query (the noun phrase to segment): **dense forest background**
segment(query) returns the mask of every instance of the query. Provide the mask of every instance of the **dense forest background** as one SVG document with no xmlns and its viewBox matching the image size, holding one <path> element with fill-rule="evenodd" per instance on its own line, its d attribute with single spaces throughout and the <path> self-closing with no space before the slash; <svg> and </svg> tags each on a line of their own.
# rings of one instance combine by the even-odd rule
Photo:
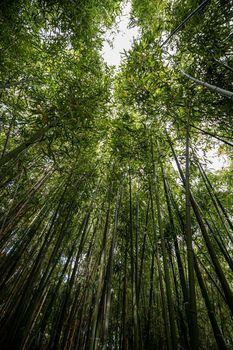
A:
<svg viewBox="0 0 233 350">
<path fill-rule="evenodd" d="M 125 2 L 118 0 L 3 0 L 0 6 L 0 143 L 0 198 L 0 254 L 1 286 L 0 339 L 1 349 L 68 349 L 122 349 L 126 350 L 149 349 L 224 349 L 233 349 L 233 195 L 233 156 L 233 2 L 229 0 L 132 0 L 130 25 L 139 27 L 140 35 L 124 58 L 118 71 L 104 62 L 101 53 L 106 31 L 111 29 Z M 224 167 L 212 167 L 207 157 L 214 149 L 217 163 L 223 156 L 227 160 Z"/>
</svg>

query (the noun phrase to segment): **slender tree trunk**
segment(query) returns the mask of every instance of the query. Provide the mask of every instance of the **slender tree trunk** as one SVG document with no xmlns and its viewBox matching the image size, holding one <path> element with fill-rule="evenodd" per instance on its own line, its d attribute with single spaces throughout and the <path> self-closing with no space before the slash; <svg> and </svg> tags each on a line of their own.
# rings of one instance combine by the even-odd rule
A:
<svg viewBox="0 0 233 350">
<path fill-rule="evenodd" d="M 209 298 L 202 275 L 199 268 L 196 258 L 194 258 L 194 265 L 196 274 L 199 284 L 206 307 L 208 314 L 212 327 L 214 336 L 219 349 L 220 350 L 227 350 L 227 346 L 226 345 L 222 334 L 215 317 L 214 311 Z"/>
<path fill-rule="evenodd" d="M 26 141 L 19 146 L 14 149 L 6 154 L 0 158 L 0 167 L 1 167 L 11 160 L 16 159 L 20 154 L 21 153 L 26 150 L 34 144 L 42 139 L 48 130 L 56 125 L 56 122 L 54 122 L 44 128 L 41 129 L 36 132 Z"/>
<path fill-rule="evenodd" d="M 104 316 L 102 334 L 102 350 L 105 350 L 107 345 L 107 341 L 109 324 L 110 313 L 111 301 L 111 292 L 113 267 L 114 253 L 116 242 L 117 234 L 117 230 L 121 201 L 123 189 L 123 179 L 122 182 L 121 188 L 118 189 L 117 197 L 116 202 L 116 206 L 114 222 L 114 226 L 113 235 L 110 248 L 108 261 L 105 278 L 105 281 L 102 294 L 101 303 L 104 303 L 105 306 L 104 311 Z"/>
<path fill-rule="evenodd" d="M 94 350 L 98 348 L 99 339 L 96 336 L 96 332 L 98 336 L 97 327 L 99 328 L 99 325 L 97 325 L 98 319 L 98 313 L 100 309 L 101 295 L 101 291 L 103 287 L 103 282 L 105 265 L 104 264 L 106 257 L 106 247 L 109 229 L 110 209 L 110 198 L 109 198 L 108 202 L 108 207 L 106 215 L 106 219 L 105 224 L 101 251 L 99 265 L 99 278 L 97 291 L 96 296 L 96 300 L 92 317 L 92 328 L 90 338 L 89 350 Z"/>
<path fill-rule="evenodd" d="M 175 321 L 174 306 L 172 292 L 170 279 L 169 272 L 169 267 L 167 259 L 167 253 L 165 243 L 164 232 L 162 220 L 160 198 L 160 191 L 157 171 L 157 167 L 154 159 L 153 146 L 151 143 L 152 151 L 153 172 L 155 183 L 155 194 L 157 214 L 158 226 L 161 240 L 161 244 L 163 260 L 164 270 L 165 276 L 165 280 L 167 299 L 169 316 L 171 336 L 172 342 L 172 347 L 174 350 L 177 349 L 176 325 Z M 157 142 L 157 147 L 158 157 L 161 157 L 160 152 L 158 143 Z"/>
<path fill-rule="evenodd" d="M 156 259 L 158 271 L 159 282 L 160 288 L 160 292 L 162 304 L 162 311 L 165 329 L 165 340 L 167 344 L 167 347 L 169 350 L 173 348 L 172 341 L 172 339 L 170 335 L 169 318 L 167 312 L 167 304 L 165 296 L 166 295 L 164 289 L 163 283 L 162 270 L 159 252 L 158 243 L 158 238 L 156 234 L 155 219 L 152 191 L 152 185 L 150 185 L 151 206 L 152 221 L 154 234 L 155 248 Z"/>
<path fill-rule="evenodd" d="M 211 258 L 211 260 L 215 269 L 215 271 L 221 284 L 225 297 L 227 303 L 229 308 L 231 312 L 233 316 L 233 294 L 226 279 L 225 275 L 220 264 L 215 251 L 213 247 L 206 227 L 203 221 L 200 211 L 196 202 L 191 192 L 190 193 L 190 201 L 195 215 L 200 228 L 207 248 Z M 169 137 L 168 136 L 168 141 L 170 145 L 173 154 L 184 186 L 185 186 L 185 177 L 182 170 Z"/>
<path fill-rule="evenodd" d="M 216 92 L 220 94 L 225 97 L 232 99 L 233 99 L 233 92 L 220 88 L 214 85 L 212 85 L 208 83 L 203 82 L 197 79 L 186 73 L 182 70 L 180 70 L 183 75 L 191 80 L 196 84 L 207 88 L 208 89 L 213 92 Z"/>
<path fill-rule="evenodd" d="M 135 350 L 138 350 L 139 346 L 139 334 L 138 317 L 137 292 L 136 279 L 137 269 L 135 272 L 135 266 L 136 266 L 134 254 L 134 250 L 133 231 L 133 218 L 132 197 L 132 184 L 131 175 L 129 175 L 129 200 L 130 206 L 129 210 L 130 214 L 129 223 L 130 247 L 131 255 L 130 253 L 131 261 L 131 272 L 132 294 L 132 304 L 133 326 L 133 346 Z"/>
<path fill-rule="evenodd" d="M 191 215 L 190 208 L 191 210 L 190 193 L 190 184 L 189 180 L 190 176 L 190 170 L 189 147 L 189 142 L 190 144 L 189 138 L 190 130 L 189 119 L 189 115 L 187 118 L 186 141 L 186 170 L 185 179 L 186 177 L 185 186 L 186 208 L 186 237 L 187 249 L 188 271 L 189 286 L 188 293 L 188 306 L 187 311 L 189 327 L 190 341 L 191 349 L 196 350 L 198 349 L 198 334 L 197 319 L 196 296 L 195 287 L 194 264 L 194 254 L 192 244 L 192 236 L 191 219 Z M 190 113 L 190 111 L 187 112 Z"/>
<path fill-rule="evenodd" d="M 172 37 L 180 30 L 184 27 L 187 22 L 192 18 L 206 7 L 210 1 L 211 0 L 204 0 L 200 5 L 185 18 L 171 33 L 167 39 L 162 43 L 160 47 L 162 47 L 167 44 Z"/>
</svg>

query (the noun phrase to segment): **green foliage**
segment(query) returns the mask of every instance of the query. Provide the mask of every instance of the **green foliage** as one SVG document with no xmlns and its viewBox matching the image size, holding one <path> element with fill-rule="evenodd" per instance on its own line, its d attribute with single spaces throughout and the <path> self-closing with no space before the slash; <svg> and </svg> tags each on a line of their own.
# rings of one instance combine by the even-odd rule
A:
<svg viewBox="0 0 233 350">
<path fill-rule="evenodd" d="M 0 342 L 3 349 L 170 349 L 184 348 L 196 349 L 192 341 L 190 277 L 190 248 L 187 244 L 188 221 L 187 217 L 190 205 L 191 233 L 194 280 L 196 299 L 200 349 L 232 349 L 232 273 L 233 269 L 232 176 L 232 101 L 195 83 L 182 74 L 181 70 L 200 80 L 232 92 L 232 12 L 231 1 L 211 1 L 183 24 L 184 20 L 201 4 L 195 0 L 181 1 L 132 1 L 131 25 L 140 25 L 141 36 L 125 56 L 119 71 L 115 72 L 104 62 L 100 52 L 106 30 L 111 27 L 123 4 L 117 0 L 60 1 L 26 0 L 16 1 L 4 0 L 0 10 L 0 46 L 2 53 L 0 60 L 0 141 L 1 145 L 0 196 L 0 248 L 1 293 Z M 221 170 L 212 169 L 208 160 L 214 149 L 228 160 Z M 187 175 L 188 171 L 191 200 L 187 202 Z M 191 139 L 187 156 L 187 139 Z"/>
</svg>

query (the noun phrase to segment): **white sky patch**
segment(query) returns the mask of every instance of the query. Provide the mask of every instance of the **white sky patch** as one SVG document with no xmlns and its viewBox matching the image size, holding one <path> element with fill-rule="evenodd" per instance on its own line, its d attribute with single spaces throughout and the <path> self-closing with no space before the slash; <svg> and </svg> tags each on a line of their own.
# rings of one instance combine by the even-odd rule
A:
<svg viewBox="0 0 233 350">
<path fill-rule="evenodd" d="M 138 37 L 139 33 L 139 28 L 135 27 L 129 29 L 130 16 L 131 8 L 131 4 L 132 3 L 128 2 L 123 6 L 121 15 L 116 18 L 116 23 L 115 27 L 107 31 L 105 36 L 105 40 L 102 51 L 102 55 L 104 59 L 108 65 L 113 65 L 117 68 L 119 67 L 124 50 L 129 51 L 132 45 L 134 40 Z M 110 46 L 109 41 L 111 44 Z"/>
<path fill-rule="evenodd" d="M 225 154 L 218 155 L 218 147 L 216 144 L 212 149 L 208 151 L 204 154 L 205 153 L 201 150 L 198 150 L 198 156 L 203 159 L 207 160 L 206 163 L 206 168 L 211 171 L 216 171 L 224 169 L 230 166 L 230 157 Z"/>
<path fill-rule="evenodd" d="M 163 46 L 162 51 L 162 57 L 163 63 L 167 66 L 172 67 L 173 63 L 174 64 L 173 60 L 173 56 L 175 56 L 177 52 L 177 48 L 175 44 L 173 43 L 168 42 L 167 44 Z M 168 32 L 162 32 L 160 39 L 161 43 L 165 42 L 165 40 L 169 37 L 170 33 Z"/>
<path fill-rule="evenodd" d="M 206 152 L 200 149 L 197 152 L 198 157 L 201 162 L 201 163 L 203 167 L 203 163 L 205 164 L 204 166 L 208 171 L 215 172 L 220 170 L 227 169 L 230 165 L 230 158 L 228 155 L 224 154 L 219 154 L 218 151 L 219 148 L 217 144 L 215 144 L 212 149 Z M 172 164 L 174 169 L 178 172 L 178 169 L 175 160 L 172 160 Z"/>
</svg>

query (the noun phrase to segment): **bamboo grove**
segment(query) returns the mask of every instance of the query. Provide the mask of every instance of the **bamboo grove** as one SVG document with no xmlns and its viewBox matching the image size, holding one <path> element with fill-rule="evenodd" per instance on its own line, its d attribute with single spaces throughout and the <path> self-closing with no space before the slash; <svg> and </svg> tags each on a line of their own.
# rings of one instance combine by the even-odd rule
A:
<svg viewBox="0 0 233 350">
<path fill-rule="evenodd" d="M 124 57 L 118 71 L 106 64 L 101 55 L 105 32 L 114 26 L 115 19 L 124 10 L 125 2 L 117 0 L 62 0 L 3 0 L 0 6 L 0 100 L 1 116 L 0 197 L 0 256 L 1 286 L 0 339 L 1 349 L 68 349 L 122 349 L 126 350 L 149 349 L 233 349 L 233 253 L 232 147 L 233 143 L 233 85 L 232 26 L 233 4 L 231 0 L 162 0 L 132 0 L 130 25 L 139 27 L 139 37 Z M 225 167 L 212 168 L 207 156 L 216 149 L 221 157 L 227 159 Z"/>
</svg>

